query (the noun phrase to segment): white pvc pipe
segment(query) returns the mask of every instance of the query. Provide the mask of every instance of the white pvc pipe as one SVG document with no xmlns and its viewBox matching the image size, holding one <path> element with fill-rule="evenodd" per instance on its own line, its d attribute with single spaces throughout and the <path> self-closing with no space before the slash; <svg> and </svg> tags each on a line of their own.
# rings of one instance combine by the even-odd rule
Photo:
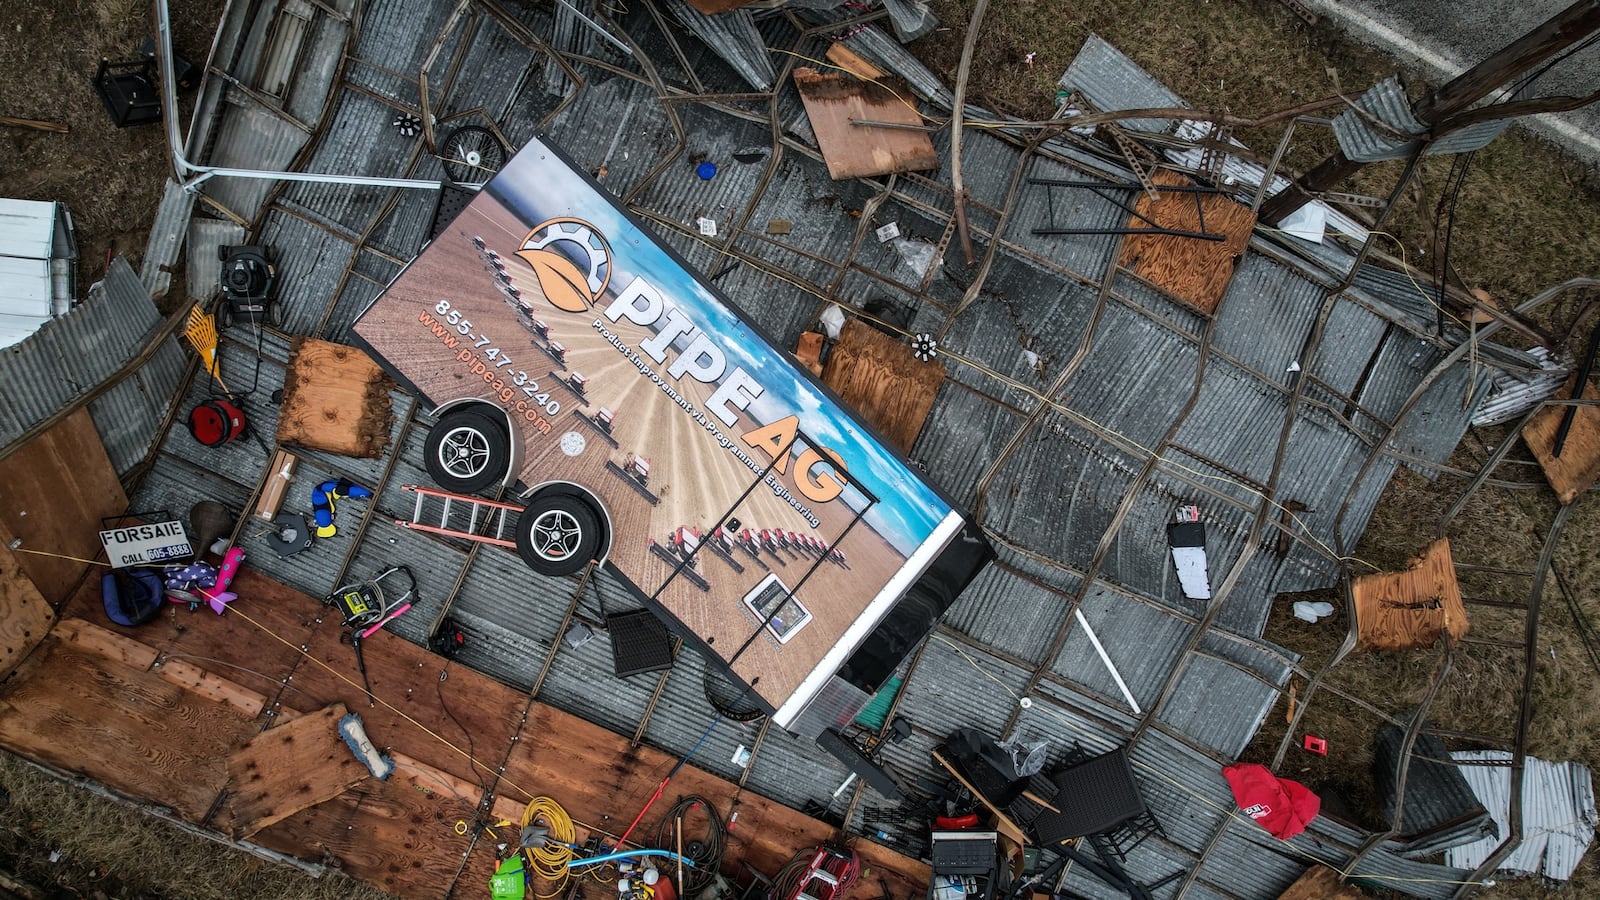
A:
<svg viewBox="0 0 1600 900">
<path fill-rule="evenodd" d="M 1135 715 L 1142 715 L 1141 709 L 1116 667 L 1111 660 L 1081 611 L 1081 609 L 1074 609 L 1075 617 L 1084 630 L 1086 635 L 1109 672 L 1111 676 Z"/>
</svg>

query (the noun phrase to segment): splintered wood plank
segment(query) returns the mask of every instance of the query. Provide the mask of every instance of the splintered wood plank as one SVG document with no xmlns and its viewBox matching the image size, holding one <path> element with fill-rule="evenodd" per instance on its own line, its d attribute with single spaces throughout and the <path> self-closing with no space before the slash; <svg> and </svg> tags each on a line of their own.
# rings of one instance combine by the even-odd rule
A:
<svg viewBox="0 0 1600 900">
<path fill-rule="evenodd" d="M 1523 438 L 1535 456 L 1562 505 L 1569 504 L 1600 480 L 1600 407 L 1578 406 L 1560 456 L 1553 456 L 1554 441 L 1568 406 L 1549 406 L 1537 413 L 1522 430 Z M 1558 395 L 1562 398 L 1570 398 L 1576 377 L 1576 372 Z M 1596 395 L 1593 385 L 1587 385 L 1585 396 L 1592 398 Z"/>
<path fill-rule="evenodd" d="M 1196 194 L 1165 191 L 1156 202 L 1143 193 L 1137 193 L 1136 212 L 1165 228 L 1225 235 L 1223 242 L 1167 235 L 1129 235 L 1124 241 L 1118 264 L 1205 316 L 1214 314 L 1228 287 L 1237 259 L 1243 254 L 1257 219 L 1249 208 L 1221 194 Z M 1187 177 L 1160 169 L 1150 177 L 1156 185 L 1193 186 Z M 1126 227 L 1130 229 L 1151 228 L 1151 223 L 1130 214 Z M 1194 199 L 1200 198 L 1199 210 L 1203 210 L 1204 229 Z"/>
<path fill-rule="evenodd" d="M 604 821 L 618 835 L 653 793 L 663 775 L 672 769 L 677 758 L 647 746 L 632 746 L 629 739 L 550 707 L 535 704 L 507 762 L 493 814 L 516 821 L 533 792 L 553 798 L 581 825 L 593 827 Z M 775 872 L 798 850 L 812 847 L 833 835 L 832 827 L 788 807 L 746 791 L 706 771 L 687 764 L 674 775 L 669 790 L 676 795 L 699 794 L 711 802 L 722 817 L 738 812 L 737 824 L 730 830 L 723 863 L 724 871 L 735 871 L 740 860 L 765 873 Z M 919 897 L 926 893 L 930 874 L 928 866 L 870 842 L 860 841 L 853 846 L 873 872 L 885 878 L 894 897 Z M 665 816 L 670 804 L 658 803 L 640 823 L 635 835 L 654 835 Z M 875 880 L 858 886 L 856 897 L 876 897 L 881 891 Z M 488 851 L 477 848 L 475 858 Z"/>
<path fill-rule="evenodd" d="M 862 320 L 853 318 L 846 321 L 823 373 L 823 381 L 903 453 L 909 453 L 933 404 L 946 371 L 944 362 L 938 358 L 925 362 L 916 359 L 908 343 L 893 338 Z"/>
<path fill-rule="evenodd" d="M 1359 576 L 1351 580 L 1361 646 L 1368 649 L 1393 650 L 1433 646 L 1442 631 L 1458 641 L 1470 631 L 1470 624 L 1461 597 L 1448 538 L 1442 538 L 1433 542 L 1402 571 Z"/>
<path fill-rule="evenodd" d="M 226 765 L 229 773 L 229 797 L 217 824 L 237 839 L 245 838 L 308 807 L 333 799 L 372 775 L 355 756 L 338 732 L 338 721 L 349 712 L 343 704 L 336 704 L 280 724 L 258 735 L 231 754 Z"/>
<path fill-rule="evenodd" d="M 191 822 L 201 822 L 226 782 L 226 760 L 232 748 L 257 730 L 255 722 L 227 706 L 202 698 L 151 673 L 103 655 L 87 645 L 72 645 L 50 635 L 0 689 L 0 746 L 26 757 L 85 776 L 116 791 L 162 804 Z"/>
<path fill-rule="evenodd" d="M 324 450 L 358 458 L 380 458 L 388 442 L 394 421 L 389 392 L 396 386 L 371 358 L 357 348 L 314 339 L 297 338 L 291 349 L 277 434 L 278 443 Z"/>
<path fill-rule="evenodd" d="M 0 462 L 0 545 L 21 538 L 21 548 L 95 560 L 103 556 L 98 537 L 103 518 L 125 513 L 128 500 L 86 408 L 78 410 Z M 97 579 L 101 568 L 53 556 L 20 552 L 15 559 L 46 601 L 56 607 L 69 596 L 88 570 Z"/>
<path fill-rule="evenodd" d="M 13 670 L 21 661 L 46 635 L 55 621 L 55 614 L 18 562 L 14 553 L 0 547 L 0 679 Z"/>
<path fill-rule="evenodd" d="M 912 125 L 923 124 L 910 89 L 897 79 L 881 78 L 874 84 L 844 73 L 821 73 L 813 67 L 796 67 L 793 76 L 831 178 L 837 180 L 937 169 L 940 163 L 928 132 L 920 130 L 853 125 L 851 119 Z"/>
<path fill-rule="evenodd" d="M 821 377 L 823 370 L 820 358 L 823 347 L 823 335 L 818 332 L 802 332 L 799 337 L 794 355 L 796 359 L 816 376 Z"/>
<path fill-rule="evenodd" d="M 1359 889 L 1351 885 L 1344 884 L 1336 871 L 1325 866 L 1315 865 L 1310 868 L 1285 891 L 1279 896 L 1278 900 L 1359 900 L 1363 895 Z"/>
</svg>

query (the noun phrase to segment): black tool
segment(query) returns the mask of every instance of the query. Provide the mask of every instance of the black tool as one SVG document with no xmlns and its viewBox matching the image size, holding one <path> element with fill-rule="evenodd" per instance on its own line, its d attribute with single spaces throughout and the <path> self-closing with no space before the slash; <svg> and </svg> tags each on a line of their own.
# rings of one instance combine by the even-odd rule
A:
<svg viewBox="0 0 1600 900">
<path fill-rule="evenodd" d="M 1571 397 L 1574 401 L 1582 399 L 1600 347 L 1600 324 L 1592 332 L 1588 347 L 1576 378 Z M 1560 458 L 1578 409 L 1577 404 L 1569 404 L 1565 410 L 1552 444 L 1551 457 Z"/>
<path fill-rule="evenodd" d="M 352 631 L 346 631 L 340 638 L 341 643 L 348 643 L 353 649 L 358 670 L 363 680 L 363 686 L 369 701 L 369 706 L 375 707 L 375 698 L 372 691 L 361 646 L 362 640 L 360 634 Z"/>
</svg>

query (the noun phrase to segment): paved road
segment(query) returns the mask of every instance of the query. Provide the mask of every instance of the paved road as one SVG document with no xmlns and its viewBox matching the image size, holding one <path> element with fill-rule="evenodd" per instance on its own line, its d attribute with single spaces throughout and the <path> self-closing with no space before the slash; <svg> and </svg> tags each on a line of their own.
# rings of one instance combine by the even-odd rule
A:
<svg viewBox="0 0 1600 900">
<path fill-rule="evenodd" d="M 1453 77 L 1570 5 L 1572 0 L 1302 0 L 1307 6 L 1336 23 L 1359 42 L 1383 49 L 1408 66 L 1417 66 L 1441 81 Z M 1530 121 L 1530 126 L 1591 162 L 1600 165 L 1600 103 L 1583 109 Z M 1550 70 L 1539 82 L 1536 96 L 1588 94 L 1600 88 L 1600 40 L 1594 45 L 1580 51 Z"/>
</svg>

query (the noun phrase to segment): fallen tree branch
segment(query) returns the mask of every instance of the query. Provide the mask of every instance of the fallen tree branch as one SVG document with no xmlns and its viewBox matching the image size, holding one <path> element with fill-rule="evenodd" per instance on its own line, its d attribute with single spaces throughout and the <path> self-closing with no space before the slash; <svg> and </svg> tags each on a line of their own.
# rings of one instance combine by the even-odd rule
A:
<svg viewBox="0 0 1600 900">
<path fill-rule="evenodd" d="M 14 117 L 0 115 L 0 125 L 20 127 L 61 134 L 69 133 L 69 127 L 65 124 L 49 121 Z"/>
<path fill-rule="evenodd" d="M 966 204 L 967 194 L 962 173 L 961 156 L 961 143 L 964 115 L 965 98 L 973 55 L 980 27 L 988 5 L 988 0 L 977 0 L 972 13 L 956 78 L 951 123 L 951 159 L 955 217 L 966 262 L 969 267 L 975 264 L 974 252 L 966 216 Z"/>
</svg>

